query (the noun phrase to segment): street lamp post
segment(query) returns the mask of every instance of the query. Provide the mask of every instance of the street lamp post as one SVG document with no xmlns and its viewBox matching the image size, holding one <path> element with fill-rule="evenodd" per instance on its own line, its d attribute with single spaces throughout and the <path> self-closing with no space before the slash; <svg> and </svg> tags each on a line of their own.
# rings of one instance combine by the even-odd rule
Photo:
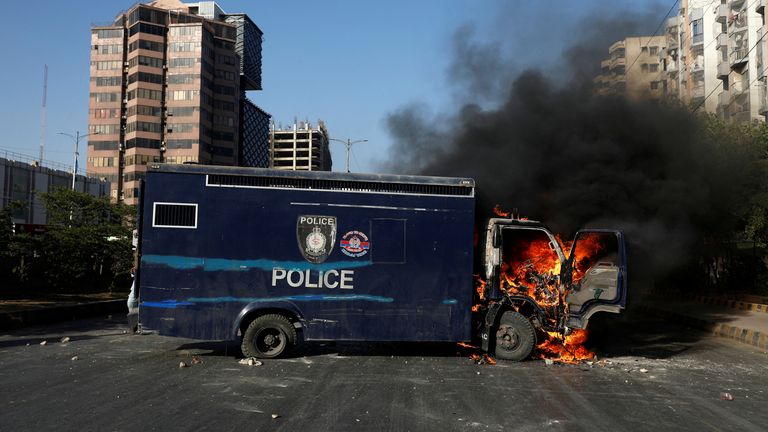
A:
<svg viewBox="0 0 768 432">
<path fill-rule="evenodd" d="M 346 141 L 344 140 L 329 138 L 330 141 L 336 141 L 345 144 L 346 148 L 346 172 L 349 173 L 350 171 L 350 154 L 352 145 L 358 143 L 367 142 L 367 139 L 357 140 L 352 140 L 348 138 Z"/>
<path fill-rule="evenodd" d="M 75 135 L 70 134 L 62 132 L 58 132 L 58 134 L 70 137 L 73 141 L 75 146 L 74 149 L 74 160 L 72 180 L 72 190 L 75 190 L 78 161 L 79 151 L 78 153 L 79 145 L 79 141 L 87 136 L 92 135 L 98 134 L 98 132 L 89 133 L 81 136 L 78 130 Z"/>
</svg>

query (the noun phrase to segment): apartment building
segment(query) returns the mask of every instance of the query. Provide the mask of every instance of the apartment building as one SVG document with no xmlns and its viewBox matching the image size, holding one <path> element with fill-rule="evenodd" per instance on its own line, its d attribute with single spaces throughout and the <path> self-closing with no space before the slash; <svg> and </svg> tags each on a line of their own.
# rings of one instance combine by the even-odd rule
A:
<svg viewBox="0 0 768 432">
<path fill-rule="evenodd" d="M 283 128 L 273 126 L 270 132 L 270 168 L 286 170 L 331 171 L 332 167 L 332 162 L 329 147 L 329 136 L 323 121 L 318 121 L 318 126 L 314 127 L 308 122 L 295 122 L 291 127 Z"/>
<path fill-rule="evenodd" d="M 89 125 L 87 173 L 111 181 L 111 197 L 134 205 L 137 201 L 139 182 L 145 176 L 147 164 L 155 162 L 239 165 L 244 154 L 259 148 L 266 154 L 269 115 L 246 99 L 246 90 L 261 90 L 261 30 L 244 14 L 227 14 L 214 2 L 183 3 L 177 0 L 160 0 L 146 4 L 136 4 L 126 11 L 119 13 L 112 23 L 92 27 L 91 43 Z"/>
<path fill-rule="evenodd" d="M 766 114 L 766 79 L 763 59 L 766 55 L 764 10 L 765 0 L 681 0 L 678 16 L 668 19 L 666 28 L 667 50 L 661 53 L 660 60 L 664 67 L 662 78 L 667 96 L 681 99 L 690 105 L 692 109 L 715 113 L 721 118 L 738 122 L 752 122 L 763 121 Z"/>
<path fill-rule="evenodd" d="M 601 73 L 594 80 L 596 91 L 600 94 L 606 94 L 625 95 L 632 98 L 643 98 L 660 99 L 664 94 L 660 76 L 663 69 L 659 59 L 659 53 L 666 49 L 666 37 L 662 36 L 651 37 L 644 36 L 642 37 L 631 37 L 615 42 L 609 49 L 609 57 L 601 62 Z"/>
</svg>

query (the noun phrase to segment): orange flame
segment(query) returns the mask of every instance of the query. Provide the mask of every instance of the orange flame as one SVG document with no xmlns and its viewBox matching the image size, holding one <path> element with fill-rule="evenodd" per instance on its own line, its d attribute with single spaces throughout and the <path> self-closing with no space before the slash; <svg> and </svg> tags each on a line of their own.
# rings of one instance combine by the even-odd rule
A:
<svg viewBox="0 0 768 432">
<path fill-rule="evenodd" d="M 493 209 L 494 214 L 495 214 L 500 217 L 509 217 L 510 213 L 511 212 L 506 212 L 502 210 L 501 206 L 498 204 L 497 203 Z"/>
<path fill-rule="evenodd" d="M 590 360 L 595 357 L 595 353 L 587 349 L 583 344 L 587 339 L 588 334 L 587 330 L 577 330 L 572 330 L 572 333 L 563 338 L 559 333 L 553 332 L 548 332 L 548 339 L 537 346 L 539 353 L 539 358 L 546 359 L 544 358 L 552 359 L 559 362 L 573 364 L 581 361 Z"/>
</svg>

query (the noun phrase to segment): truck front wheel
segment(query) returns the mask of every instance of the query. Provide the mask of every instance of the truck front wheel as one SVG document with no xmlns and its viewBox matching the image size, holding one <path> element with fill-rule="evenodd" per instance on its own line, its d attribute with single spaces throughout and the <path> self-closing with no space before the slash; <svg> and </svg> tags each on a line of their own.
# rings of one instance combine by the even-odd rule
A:
<svg viewBox="0 0 768 432">
<path fill-rule="evenodd" d="M 496 334 L 495 353 L 495 357 L 505 360 L 518 361 L 522 361 L 529 357 L 533 350 L 535 343 L 535 332 L 533 326 L 529 320 L 521 314 L 515 311 L 505 311 L 500 319 Z"/>
<path fill-rule="evenodd" d="M 241 347 L 244 357 L 270 358 L 274 358 L 279 356 L 296 343 L 297 336 L 295 329 L 289 320 L 282 315 L 274 314 L 259 316 L 249 324 L 243 336 Z"/>
</svg>

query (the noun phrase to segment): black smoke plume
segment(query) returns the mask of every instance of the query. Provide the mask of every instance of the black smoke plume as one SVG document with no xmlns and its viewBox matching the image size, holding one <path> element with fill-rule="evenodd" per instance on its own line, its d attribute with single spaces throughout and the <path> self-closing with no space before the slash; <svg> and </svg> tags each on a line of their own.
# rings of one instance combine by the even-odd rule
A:
<svg viewBox="0 0 768 432">
<path fill-rule="evenodd" d="M 580 227 L 620 228 L 626 232 L 632 254 L 630 273 L 637 280 L 652 282 L 681 269 L 684 264 L 695 262 L 697 249 L 713 236 L 732 227 L 732 216 L 745 171 L 741 155 L 709 131 L 707 118 L 678 103 L 596 96 L 591 84 L 611 43 L 632 34 L 620 33 L 649 23 L 625 20 L 607 23 L 564 52 L 560 66 L 554 74 L 530 68 L 525 70 L 493 55 L 498 49 L 466 40 L 473 33 L 463 27 L 456 35 L 456 57 L 448 75 L 461 86 L 455 94 L 487 101 L 493 92 L 504 87 L 499 103 L 490 109 L 474 102 L 458 104 L 456 112 L 431 115 L 427 107 L 415 103 L 389 115 L 387 122 L 395 143 L 384 171 L 413 174 L 475 177 L 478 191 L 478 212 L 487 217 L 496 203 L 506 210 L 517 209 L 521 215 L 544 222 L 567 239 Z M 572 72 L 564 79 L 563 71 Z"/>
</svg>

